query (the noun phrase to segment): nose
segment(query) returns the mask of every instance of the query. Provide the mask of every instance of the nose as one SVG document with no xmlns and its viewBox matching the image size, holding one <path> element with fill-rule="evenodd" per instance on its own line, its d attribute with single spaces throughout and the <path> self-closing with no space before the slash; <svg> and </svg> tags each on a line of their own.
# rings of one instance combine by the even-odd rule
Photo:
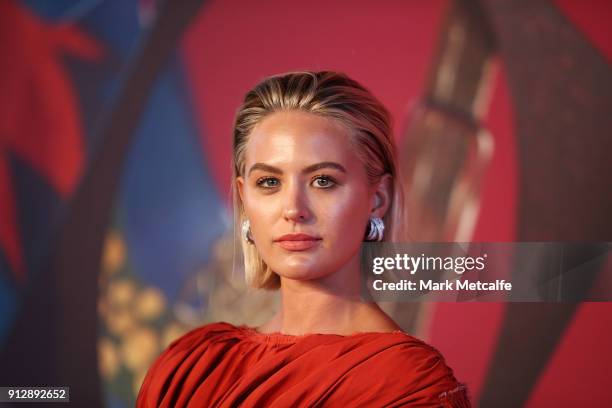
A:
<svg viewBox="0 0 612 408">
<path fill-rule="evenodd" d="M 304 190 L 296 181 L 293 185 L 288 187 L 286 191 L 285 203 L 283 211 L 283 218 L 290 222 L 303 223 L 308 221 L 312 215 L 308 205 L 308 201 Z"/>
</svg>

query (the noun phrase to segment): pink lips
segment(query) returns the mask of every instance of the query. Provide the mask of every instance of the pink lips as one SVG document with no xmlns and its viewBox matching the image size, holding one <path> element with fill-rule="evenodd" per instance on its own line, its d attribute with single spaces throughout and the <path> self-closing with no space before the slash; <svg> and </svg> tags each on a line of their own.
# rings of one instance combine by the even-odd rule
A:
<svg viewBox="0 0 612 408">
<path fill-rule="evenodd" d="M 299 233 L 295 234 L 287 234 L 282 236 L 275 240 L 278 245 L 287 250 L 294 251 L 303 251 L 311 248 L 318 244 L 321 240 L 320 238 L 314 237 L 307 234 Z"/>
</svg>

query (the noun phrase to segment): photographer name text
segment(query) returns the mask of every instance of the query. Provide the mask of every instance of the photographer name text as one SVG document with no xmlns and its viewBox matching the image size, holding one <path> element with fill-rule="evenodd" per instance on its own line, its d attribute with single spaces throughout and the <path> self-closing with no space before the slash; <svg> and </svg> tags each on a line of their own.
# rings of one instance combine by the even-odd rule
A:
<svg viewBox="0 0 612 408">
<path fill-rule="evenodd" d="M 403 279 L 397 282 L 385 282 L 382 280 L 373 280 L 373 286 L 374 290 L 381 291 L 468 291 L 512 291 L 512 284 L 504 280 L 487 281 L 449 280 L 439 282 L 432 280 L 420 280 L 416 282 L 409 280 Z"/>
</svg>

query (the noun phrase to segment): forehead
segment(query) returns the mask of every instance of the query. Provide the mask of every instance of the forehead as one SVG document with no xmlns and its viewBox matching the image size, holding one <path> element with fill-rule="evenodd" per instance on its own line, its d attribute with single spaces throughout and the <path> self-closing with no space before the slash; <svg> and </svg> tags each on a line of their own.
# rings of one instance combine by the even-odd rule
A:
<svg viewBox="0 0 612 408">
<path fill-rule="evenodd" d="M 337 120 L 305 112 L 295 111 L 274 112 L 264 118 L 252 131 L 246 146 L 246 163 L 262 162 L 280 165 L 284 164 L 307 165 L 320 161 L 352 162 L 356 157 L 350 142 L 349 130 Z"/>
</svg>

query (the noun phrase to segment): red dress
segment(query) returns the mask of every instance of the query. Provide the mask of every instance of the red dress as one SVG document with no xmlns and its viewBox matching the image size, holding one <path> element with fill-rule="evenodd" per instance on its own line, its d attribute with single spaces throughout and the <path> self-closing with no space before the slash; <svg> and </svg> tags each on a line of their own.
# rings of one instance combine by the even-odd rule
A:
<svg viewBox="0 0 612 408">
<path fill-rule="evenodd" d="M 439 352 L 425 343 L 400 331 L 389 333 L 358 333 L 347 336 L 331 334 L 310 334 L 298 336 L 277 333 L 269 334 L 260 333 L 248 326 L 235 326 L 225 322 L 206 325 L 191 331 L 172 343 L 158 358 L 148 371 L 138 395 L 136 407 L 402 407 L 470 407 L 465 387 L 458 383 Z"/>
</svg>

